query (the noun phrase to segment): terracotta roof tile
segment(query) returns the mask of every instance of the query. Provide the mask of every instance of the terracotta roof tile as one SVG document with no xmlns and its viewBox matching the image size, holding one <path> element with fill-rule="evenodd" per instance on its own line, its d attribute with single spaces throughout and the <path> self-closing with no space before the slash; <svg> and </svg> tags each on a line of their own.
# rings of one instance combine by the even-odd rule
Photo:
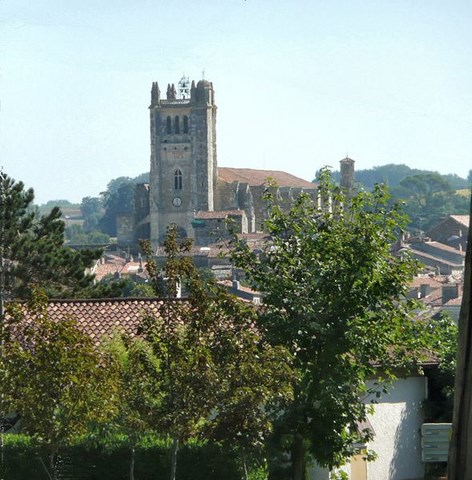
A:
<svg viewBox="0 0 472 480">
<path fill-rule="evenodd" d="M 51 319 L 58 322 L 66 318 L 73 318 L 81 330 L 89 335 L 97 344 L 105 338 L 110 336 L 117 330 L 132 336 L 136 335 L 138 327 L 144 315 L 149 314 L 158 316 L 160 307 L 165 300 L 150 298 L 119 298 L 117 299 L 77 300 L 52 300 L 48 302 L 48 312 Z M 169 300 L 173 301 L 183 301 L 181 300 Z"/>
<path fill-rule="evenodd" d="M 262 186 L 267 184 L 269 179 L 275 182 L 279 187 L 289 187 L 311 189 L 316 188 L 316 184 L 282 171 L 263 170 L 236 168 L 220 167 L 218 170 L 218 178 L 224 182 L 229 183 L 238 182 L 247 183 L 251 186 Z"/>
</svg>

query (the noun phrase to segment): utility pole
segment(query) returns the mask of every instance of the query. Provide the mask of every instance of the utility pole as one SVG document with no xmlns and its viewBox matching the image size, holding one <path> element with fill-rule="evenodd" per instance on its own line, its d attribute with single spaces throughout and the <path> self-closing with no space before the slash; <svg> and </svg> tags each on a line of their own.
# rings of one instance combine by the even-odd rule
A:
<svg viewBox="0 0 472 480">
<path fill-rule="evenodd" d="M 459 340 L 456 372 L 454 406 L 452 428 L 452 436 L 449 450 L 448 467 L 448 480 L 472 480 L 472 474 L 472 222 L 469 227 L 467 250 L 465 260 L 464 283 L 463 296 L 459 320 Z M 472 191 L 471 193 L 470 219 L 472 219 Z"/>
<path fill-rule="evenodd" d="M 3 169 L 0 169 L 0 369 L 2 368 L 3 350 L 3 339 L 4 317 L 4 289 L 5 285 L 4 276 L 4 176 Z M 3 394 L 0 389 L 0 480 L 4 480 L 5 476 L 4 439 L 4 427 L 5 423 L 4 421 L 6 413 L 3 409 Z"/>
</svg>

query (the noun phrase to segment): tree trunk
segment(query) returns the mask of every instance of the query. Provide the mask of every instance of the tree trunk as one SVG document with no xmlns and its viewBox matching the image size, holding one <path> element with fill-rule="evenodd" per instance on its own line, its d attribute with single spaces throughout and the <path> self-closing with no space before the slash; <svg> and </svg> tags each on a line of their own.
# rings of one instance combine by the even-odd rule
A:
<svg viewBox="0 0 472 480">
<path fill-rule="evenodd" d="M 176 476 L 177 456 L 179 444 L 179 441 L 177 437 L 173 437 L 172 446 L 171 467 L 171 475 L 170 480 L 176 480 Z"/>
<path fill-rule="evenodd" d="M 243 480 L 248 480 L 248 479 L 247 458 L 245 450 L 243 448 L 241 455 L 243 470 Z"/>
<path fill-rule="evenodd" d="M 296 433 L 293 440 L 292 447 L 291 455 L 292 471 L 292 480 L 305 480 L 305 459 L 304 444 L 302 434 Z"/>
<path fill-rule="evenodd" d="M 472 274 L 472 221 L 469 227 L 468 242 L 465 264 L 463 297 L 459 321 L 459 343 L 456 372 L 454 407 L 452 429 L 452 434 L 449 452 L 448 467 L 448 480 L 472 480 L 472 296 L 471 292 Z M 470 217 L 472 220 L 472 197 Z"/>
<path fill-rule="evenodd" d="M 57 449 L 53 448 L 50 455 L 49 460 L 49 464 L 50 476 L 53 480 L 57 480 L 57 472 L 56 465 L 57 453 Z"/>
<path fill-rule="evenodd" d="M 135 448 L 134 443 L 131 447 L 130 452 L 130 457 L 129 476 L 129 480 L 134 480 L 134 476 L 135 460 Z"/>
</svg>

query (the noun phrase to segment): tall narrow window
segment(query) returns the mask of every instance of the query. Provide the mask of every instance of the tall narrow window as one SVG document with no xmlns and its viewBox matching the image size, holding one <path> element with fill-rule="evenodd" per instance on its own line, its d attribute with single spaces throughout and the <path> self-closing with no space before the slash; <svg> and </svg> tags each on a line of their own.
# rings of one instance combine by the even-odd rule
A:
<svg viewBox="0 0 472 480">
<path fill-rule="evenodd" d="M 166 132 L 167 134 L 171 134 L 172 132 L 172 121 L 170 116 L 167 116 L 166 123 Z"/>
<path fill-rule="evenodd" d="M 177 134 L 181 133 L 180 132 L 179 116 L 175 116 L 174 123 L 174 132 Z"/>
<path fill-rule="evenodd" d="M 177 190 L 182 190 L 182 173 L 180 169 L 176 169 L 174 173 L 174 189 Z"/>
<path fill-rule="evenodd" d="M 189 132 L 189 126 L 188 117 L 186 114 L 183 118 L 183 132 L 184 134 L 188 134 Z"/>
</svg>

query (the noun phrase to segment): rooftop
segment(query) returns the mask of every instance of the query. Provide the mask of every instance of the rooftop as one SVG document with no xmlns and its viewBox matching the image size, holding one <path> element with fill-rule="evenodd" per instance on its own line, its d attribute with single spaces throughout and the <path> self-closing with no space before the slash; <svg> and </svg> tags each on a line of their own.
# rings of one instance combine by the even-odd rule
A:
<svg viewBox="0 0 472 480">
<path fill-rule="evenodd" d="M 242 216 L 246 213 L 242 210 L 226 210 L 224 211 L 200 211 L 195 214 L 195 219 L 225 219 L 229 216 Z"/>
<path fill-rule="evenodd" d="M 239 182 L 248 184 L 251 186 L 262 186 L 266 185 L 271 181 L 275 182 L 278 187 L 286 187 L 312 189 L 316 188 L 315 184 L 285 172 L 280 171 L 237 168 L 219 167 L 218 172 L 219 179 L 227 183 Z"/>
<path fill-rule="evenodd" d="M 112 335 L 115 331 L 125 333 L 131 336 L 136 336 L 138 326 L 145 315 L 159 315 L 159 309 L 164 300 L 156 298 L 115 298 L 117 299 L 61 300 L 49 300 L 47 308 L 50 319 L 58 322 L 66 318 L 72 318 L 77 322 L 78 328 L 91 337 L 95 344 L 99 344 L 103 339 Z M 178 300 L 165 300 L 166 301 L 180 301 Z"/>
</svg>

